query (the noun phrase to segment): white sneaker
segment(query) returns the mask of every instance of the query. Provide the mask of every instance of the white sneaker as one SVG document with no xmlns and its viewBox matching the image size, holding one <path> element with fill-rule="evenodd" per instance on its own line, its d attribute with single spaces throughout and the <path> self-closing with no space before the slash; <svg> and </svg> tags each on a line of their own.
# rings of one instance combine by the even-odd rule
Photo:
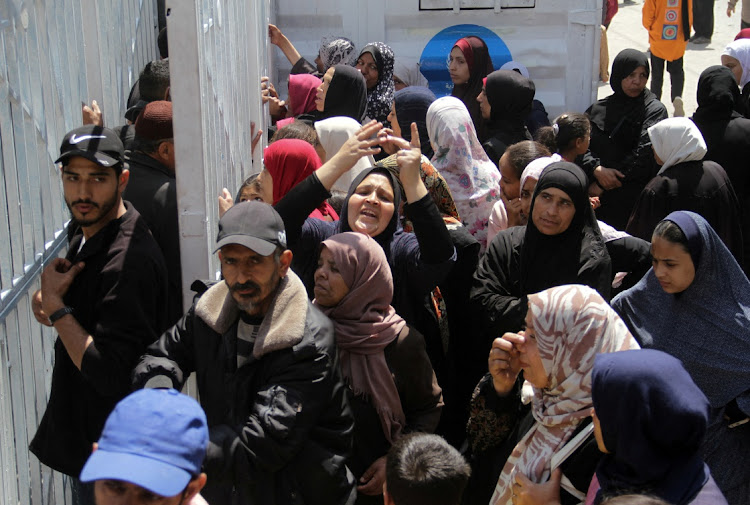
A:
<svg viewBox="0 0 750 505">
<path fill-rule="evenodd" d="M 680 97 L 676 97 L 673 102 L 674 110 L 673 117 L 684 117 L 685 115 L 683 99 Z"/>
</svg>

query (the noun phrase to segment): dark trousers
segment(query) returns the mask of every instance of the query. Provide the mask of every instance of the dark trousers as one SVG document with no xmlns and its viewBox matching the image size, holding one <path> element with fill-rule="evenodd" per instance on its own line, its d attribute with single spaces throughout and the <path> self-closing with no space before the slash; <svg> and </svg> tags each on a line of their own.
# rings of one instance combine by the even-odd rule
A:
<svg viewBox="0 0 750 505">
<path fill-rule="evenodd" d="M 683 58 L 665 63 L 670 76 L 671 86 L 671 98 L 673 102 L 676 97 L 681 97 L 684 89 L 685 76 L 683 65 Z M 655 94 L 658 99 L 661 99 L 664 74 L 664 65 L 665 61 L 651 53 L 651 92 Z"/>
<path fill-rule="evenodd" d="M 695 36 L 700 36 L 710 38 L 712 37 L 714 29 L 714 0 L 693 0 L 693 27 Z"/>
</svg>

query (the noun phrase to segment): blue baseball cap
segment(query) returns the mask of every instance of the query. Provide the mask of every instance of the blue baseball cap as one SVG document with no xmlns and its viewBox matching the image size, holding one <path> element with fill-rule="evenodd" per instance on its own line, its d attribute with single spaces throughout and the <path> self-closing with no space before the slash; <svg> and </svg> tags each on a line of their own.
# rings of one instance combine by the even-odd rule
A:
<svg viewBox="0 0 750 505">
<path fill-rule="evenodd" d="M 80 476 L 82 483 L 105 479 L 129 482 L 165 497 L 175 496 L 184 490 L 192 478 L 199 475 L 209 439 L 206 416 L 199 404 L 192 398 L 172 389 L 145 389 L 134 392 L 119 402 L 107 419 L 96 450 L 91 455 L 84 466 Z"/>
</svg>

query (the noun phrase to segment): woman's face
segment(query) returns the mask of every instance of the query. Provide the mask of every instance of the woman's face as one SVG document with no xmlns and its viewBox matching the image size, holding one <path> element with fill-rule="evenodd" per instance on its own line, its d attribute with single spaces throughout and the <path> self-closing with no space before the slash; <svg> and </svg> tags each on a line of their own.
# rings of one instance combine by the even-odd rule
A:
<svg viewBox="0 0 750 505">
<path fill-rule="evenodd" d="M 521 368 L 524 372 L 524 378 L 537 389 L 543 389 L 549 385 L 549 377 L 540 356 L 537 344 L 536 335 L 533 323 L 531 307 L 529 309 L 525 318 L 526 328 L 522 333 L 525 339 L 525 342 L 522 347 L 518 349 L 519 353 L 519 361 Z"/>
<path fill-rule="evenodd" d="M 645 89 L 648 78 L 647 72 L 645 66 L 639 66 L 621 81 L 621 85 L 623 92 L 628 96 L 634 98 L 639 96 L 643 91 Z"/>
<path fill-rule="evenodd" d="M 520 196 L 521 202 L 521 216 L 524 221 L 528 222 L 532 197 L 537 181 L 538 180 L 528 177 L 525 182 L 523 188 L 521 188 Z"/>
<path fill-rule="evenodd" d="M 520 197 L 520 179 L 516 178 L 515 172 L 510 162 L 507 150 L 500 159 L 499 162 L 499 168 L 501 175 L 501 189 L 503 193 L 508 200 L 516 199 Z"/>
<path fill-rule="evenodd" d="M 735 58 L 731 56 L 727 55 L 721 55 L 721 64 L 731 70 L 738 85 L 741 81 L 743 70 L 741 63 Z"/>
<path fill-rule="evenodd" d="M 685 250 L 682 244 L 672 242 L 655 234 L 652 238 L 651 248 L 652 262 L 654 273 L 663 290 L 671 294 L 681 293 L 691 285 L 695 277 L 695 267 L 689 252 Z"/>
<path fill-rule="evenodd" d="M 456 45 L 450 52 L 448 63 L 448 68 L 451 79 L 454 85 L 466 84 L 470 78 L 470 69 L 462 51 Z"/>
<path fill-rule="evenodd" d="M 316 109 L 321 112 L 324 111 L 326 95 L 335 72 L 335 67 L 331 67 L 331 68 L 327 70 L 323 77 L 321 84 L 318 86 L 315 99 Z"/>
<path fill-rule="evenodd" d="M 566 231 L 570 225 L 575 215 L 576 210 L 573 202 L 567 193 L 558 188 L 548 187 L 539 192 L 535 199 L 532 220 L 537 229 L 542 233 L 546 235 L 557 235 Z"/>
<path fill-rule="evenodd" d="M 396 75 L 394 73 L 393 78 L 395 91 L 398 91 L 404 89 L 409 86 L 403 80 Z"/>
<path fill-rule="evenodd" d="M 327 247 L 323 246 L 321 250 L 318 262 L 318 266 L 314 275 L 314 292 L 317 303 L 324 307 L 333 307 L 339 304 L 342 299 L 349 293 L 350 289 L 347 285 L 337 267 L 332 253 Z"/>
<path fill-rule="evenodd" d="M 395 102 L 391 106 L 391 111 L 387 117 L 388 122 L 390 122 L 392 131 L 394 136 L 398 137 L 402 137 L 402 133 L 400 127 L 398 123 L 395 106 Z"/>
<path fill-rule="evenodd" d="M 376 61 L 370 53 L 363 53 L 358 59 L 356 63 L 356 68 L 361 72 L 365 79 L 367 89 L 369 90 L 375 87 L 378 81 L 379 73 Z"/>
<path fill-rule="evenodd" d="M 486 90 L 483 86 L 481 93 L 477 96 L 477 100 L 480 105 L 480 111 L 483 119 L 487 120 L 491 119 L 491 106 L 486 95 Z"/>
<path fill-rule="evenodd" d="M 259 187 L 259 195 L 262 201 L 271 204 L 273 201 L 273 180 L 269 171 L 264 168 L 259 174 L 256 180 Z"/>
<path fill-rule="evenodd" d="M 394 200 L 394 189 L 389 178 L 383 174 L 374 173 L 367 176 L 357 187 L 349 199 L 348 206 L 348 224 L 353 231 L 365 234 L 371 237 L 375 237 L 384 231 L 388 226 L 395 211 Z"/>
</svg>

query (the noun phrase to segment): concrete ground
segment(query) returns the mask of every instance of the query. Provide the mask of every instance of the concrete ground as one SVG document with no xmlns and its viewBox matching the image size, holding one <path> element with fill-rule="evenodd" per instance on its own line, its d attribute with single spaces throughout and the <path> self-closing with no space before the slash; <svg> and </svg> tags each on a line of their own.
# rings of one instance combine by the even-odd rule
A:
<svg viewBox="0 0 750 505">
<path fill-rule="evenodd" d="M 686 116 L 690 117 L 697 107 L 696 94 L 698 78 L 704 69 L 712 65 L 720 64 L 720 56 L 727 44 L 732 41 L 740 29 L 740 4 L 730 19 L 726 14 L 727 4 L 726 0 L 715 0 L 714 31 L 711 43 L 704 45 L 697 45 L 689 43 L 684 57 L 685 85 L 683 96 Z M 610 65 L 616 55 L 623 49 L 632 48 L 644 51 L 648 50 L 648 32 L 642 25 L 642 8 L 643 0 L 636 0 L 637 4 L 624 4 L 620 2 L 618 12 L 611 22 L 608 34 Z M 664 84 L 661 97 L 671 116 L 673 109 L 670 99 L 670 84 L 669 75 L 665 68 Z M 599 97 L 603 98 L 613 93 L 608 83 L 599 83 Z"/>
</svg>

